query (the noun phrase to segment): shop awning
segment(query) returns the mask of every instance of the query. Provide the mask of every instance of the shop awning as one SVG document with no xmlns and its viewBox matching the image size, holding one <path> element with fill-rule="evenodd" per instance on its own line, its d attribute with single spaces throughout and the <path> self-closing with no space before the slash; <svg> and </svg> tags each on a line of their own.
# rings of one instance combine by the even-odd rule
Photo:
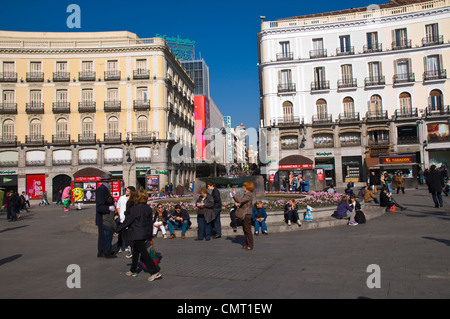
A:
<svg viewBox="0 0 450 319">
<path fill-rule="evenodd" d="M 298 155 L 291 155 L 284 158 L 279 161 L 279 170 L 285 170 L 306 169 L 312 169 L 314 164 L 314 162 L 310 159 L 304 156 Z"/>
<path fill-rule="evenodd" d="M 105 174 L 113 175 L 108 171 L 107 170 L 103 170 L 93 167 L 88 167 L 79 170 L 75 173 L 73 174 L 74 178 L 81 177 L 92 177 L 101 176 Z"/>
</svg>

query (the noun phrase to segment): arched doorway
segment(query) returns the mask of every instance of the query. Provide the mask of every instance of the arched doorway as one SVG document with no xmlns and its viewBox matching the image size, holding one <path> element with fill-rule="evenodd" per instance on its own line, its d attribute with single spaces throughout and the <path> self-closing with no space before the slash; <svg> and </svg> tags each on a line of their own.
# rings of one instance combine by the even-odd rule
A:
<svg viewBox="0 0 450 319">
<path fill-rule="evenodd" d="M 72 178 L 69 176 L 64 174 L 60 174 L 60 175 L 55 176 L 52 181 L 52 200 L 54 203 L 57 199 L 57 195 L 59 191 L 59 190 L 63 190 L 66 186 L 70 186 L 71 184 Z"/>
</svg>

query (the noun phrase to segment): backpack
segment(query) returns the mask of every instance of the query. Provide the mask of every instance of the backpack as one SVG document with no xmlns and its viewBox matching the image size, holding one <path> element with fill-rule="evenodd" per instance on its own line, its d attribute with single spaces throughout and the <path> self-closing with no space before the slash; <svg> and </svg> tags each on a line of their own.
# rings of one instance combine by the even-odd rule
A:
<svg viewBox="0 0 450 319">
<path fill-rule="evenodd" d="M 358 224 L 362 224 L 366 223 L 366 217 L 363 211 L 357 211 L 355 215 L 355 220 Z"/>
</svg>

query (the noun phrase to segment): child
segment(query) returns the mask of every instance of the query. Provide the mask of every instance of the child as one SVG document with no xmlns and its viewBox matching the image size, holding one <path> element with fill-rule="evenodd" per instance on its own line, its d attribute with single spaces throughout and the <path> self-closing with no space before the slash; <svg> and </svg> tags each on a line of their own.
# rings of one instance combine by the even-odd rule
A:
<svg viewBox="0 0 450 319">
<path fill-rule="evenodd" d="M 263 234 L 268 235 L 266 223 L 265 222 L 267 218 L 267 214 L 263 206 L 262 202 L 258 200 L 255 205 L 252 209 L 252 220 L 254 221 L 255 229 L 255 235 L 259 235 L 259 228 L 261 224 L 262 232 Z"/>
</svg>

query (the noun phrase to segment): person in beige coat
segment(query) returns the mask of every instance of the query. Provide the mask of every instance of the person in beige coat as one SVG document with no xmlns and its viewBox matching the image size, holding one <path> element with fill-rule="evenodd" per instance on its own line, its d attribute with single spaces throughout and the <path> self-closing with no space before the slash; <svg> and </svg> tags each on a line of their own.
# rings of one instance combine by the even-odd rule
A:
<svg viewBox="0 0 450 319">
<path fill-rule="evenodd" d="M 254 186 L 253 182 L 245 182 L 243 186 L 244 191 L 244 195 L 242 197 L 237 195 L 235 189 L 233 189 L 234 199 L 238 208 L 236 215 L 239 218 L 243 219 L 243 228 L 245 240 L 245 244 L 242 249 L 252 250 L 254 246 L 252 233 L 251 228 L 252 209 L 252 205 Z"/>
</svg>

